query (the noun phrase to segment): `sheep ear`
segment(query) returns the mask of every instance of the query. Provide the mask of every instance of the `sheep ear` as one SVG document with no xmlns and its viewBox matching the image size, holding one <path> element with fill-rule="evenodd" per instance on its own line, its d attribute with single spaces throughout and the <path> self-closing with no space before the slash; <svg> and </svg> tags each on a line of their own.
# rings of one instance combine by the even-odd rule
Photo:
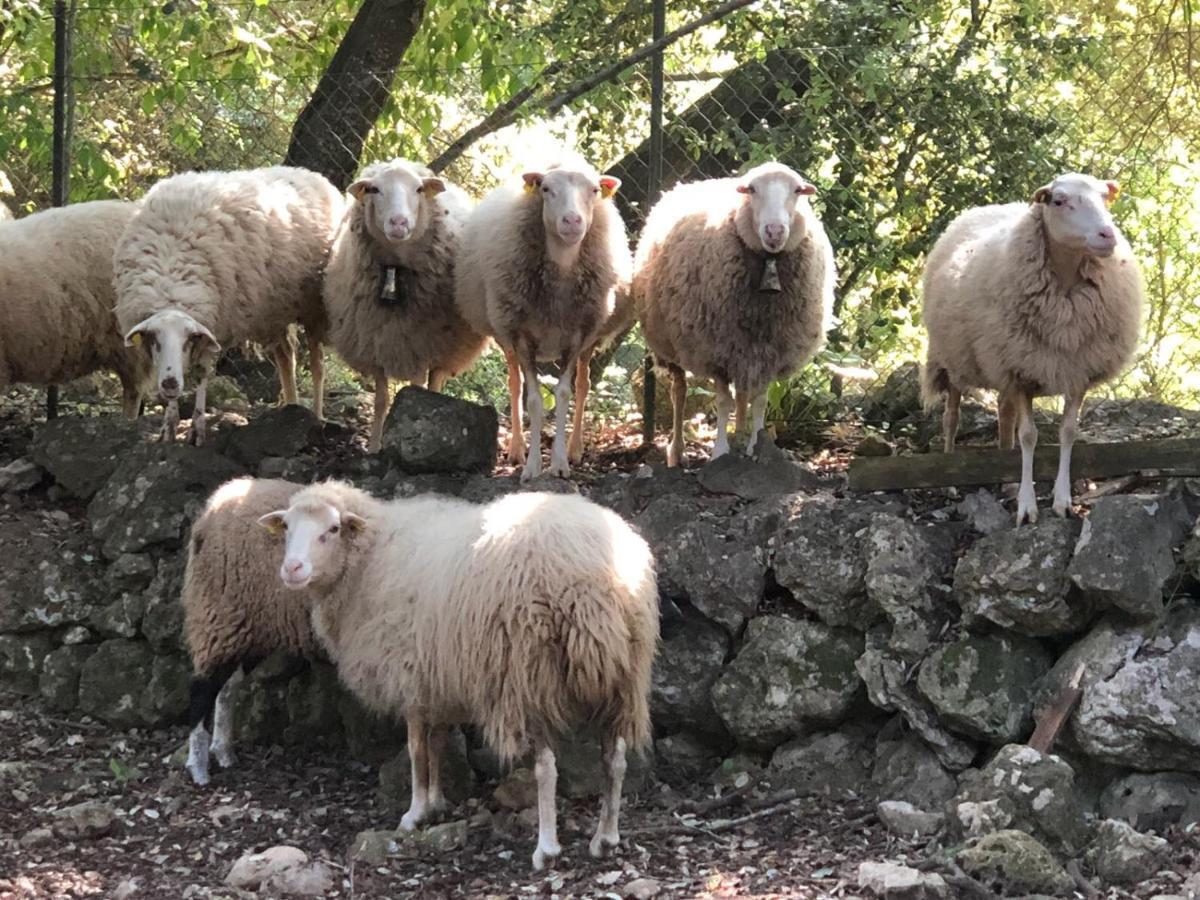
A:
<svg viewBox="0 0 1200 900">
<path fill-rule="evenodd" d="M 135 326 L 126 333 L 124 337 L 124 345 L 128 347 L 141 347 L 143 340 L 143 331 L 147 324 L 143 322 Z"/>
<path fill-rule="evenodd" d="M 277 536 L 283 532 L 284 528 L 284 518 L 287 510 L 278 510 L 259 517 L 257 521 L 259 525 L 263 526 L 271 535 Z"/>
<path fill-rule="evenodd" d="M 342 515 L 341 520 L 342 524 L 353 534 L 360 534 L 367 528 L 367 523 L 364 518 L 356 514 L 348 512 Z"/>
<path fill-rule="evenodd" d="M 437 177 L 427 177 L 422 182 L 422 186 L 426 194 L 431 197 L 440 194 L 446 190 L 446 186 L 443 180 Z"/>
<path fill-rule="evenodd" d="M 1106 203 L 1110 205 L 1115 202 L 1119 195 L 1121 190 L 1119 183 L 1111 180 L 1105 182 L 1107 188 Z"/>
<path fill-rule="evenodd" d="M 613 176 L 601 176 L 599 180 L 601 195 L 604 199 L 609 199 L 615 195 L 621 184 L 621 180 Z"/>
<path fill-rule="evenodd" d="M 797 193 L 801 195 L 808 196 L 815 195 L 817 191 L 816 187 L 812 184 L 806 181 L 801 183 L 801 186 L 797 189 Z"/>
<path fill-rule="evenodd" d="M 1035 204 L 1044 203 L 1048 203 L 1052 192 L 1052 184 L 1047 184 L 1037 189 L 1034 193 L 1031 202 Z"/>
<path fill-rule="evenodd" d="M 754 193 L 750 185 L 746 183 L 739 183 L 736 187 L 737 191 L 742 194 L 749 194 Z"/>
<path fill-rule="evenodd" d="M 350 184 L 347 190 L 356 200 L 361 200 L 364 193 L 371 184 L 370 179 L 361 179 Z"/>
<path fill-rule="evenodd" d="M 211 353 L 219 353 L 221 350 L 221 346 L 209 329 L 203 325 L 197 322 L 193 322 L 193 334 L 197 334 L 203 337 L 211 343 Z"/>
<path fill-rule="evenodd" d="M 542 184 L 543 174 L 539 172 L 527 172 L 522 175 L 524 183 L 524 192 L 531 194 L 535 193 Z"/>
</svg>

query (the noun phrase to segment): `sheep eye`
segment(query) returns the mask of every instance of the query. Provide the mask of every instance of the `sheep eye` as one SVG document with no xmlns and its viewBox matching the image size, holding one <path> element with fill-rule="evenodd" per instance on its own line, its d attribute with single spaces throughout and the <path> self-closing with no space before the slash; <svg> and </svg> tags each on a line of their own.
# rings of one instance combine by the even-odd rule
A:
<svg viewBox="0 0 1200 900">
<path fill-rule="evenodd" d="M 335 524 L 329 528 L 329 534 L 337 534 L 340 529 L 339 525 Z"/>
<path fill-rule="evenodd" d="M 601 191 L 598 187 L 593 187 L 592 192 L 593 194 L 597 194 Z"/>
<path fill-rule="evenodd" d="M 379 194 L 379 188 L 373 185 L 369 185 L 364 188 L 364 193 L 369 194 Z"/>
<path fill-rule="evenodd" d="M 1065 201 L 1061 198 L 1055 198 L 1053 201 L 1053 205 L 1060 207 L 1063 206 Z"/>
<path fill-rule="evenodd" d="M 753 185 L 749 185 L 748 187 L 747 185 L 747 193 L 752 195 L 756 193 L 756 189 Z"/>
</svg>

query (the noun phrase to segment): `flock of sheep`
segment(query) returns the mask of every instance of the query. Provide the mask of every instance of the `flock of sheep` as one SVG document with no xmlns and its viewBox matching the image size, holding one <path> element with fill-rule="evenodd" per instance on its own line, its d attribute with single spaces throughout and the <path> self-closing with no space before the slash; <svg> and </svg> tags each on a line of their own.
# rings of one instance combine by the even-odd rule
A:
<svg viewBox="0 0 1200 900">
<path fill-rule="evenodd" d="M 294 325 L 302 325 L 309 343 L 316 413 L 321 411 L 323 341 L 378 385 L 370 448 L 378 448 L 391 378 L 420 382 L 437 391 L 495 340 L 508 360 L 513 429 L 508 455 L 528 479 L 541 473 L 542 406 L 536 363 L 560 362 L 550 473 L 565 476 L 580 454 L 590 355 L 639 319 L 649 349 L 670 374 L 674 416 L 668 463 L 681 462 L 686 371 L 716 381 L 719 455 L 729 451 L 729 417 L 740 431 L 751 418 L 750 449 L 763 429 L 767 386 L 813 357 L 829 328 L 835 272 L 831 245 L 808 200 L 816 189 L 789 167 L 767 162 L 738 177 L 678 186 L 652 208 L 634 255 L 612 197 L 620 182 L 575 159 L 525 174 L 473 206 L 464 194 L 420 164 L 398 160 L 368 166 L 349 188 L 349 202 L 319 174 L 291 168 L 181 175 L 157 183 L 139 203 L 91 202 L 0 224 L 0 382 L 57 383 L 105 366 L 120 375 L 130 417 L 150 385 L 166 405 L 163 439 L 174 440 L 186 380 L 198 375 L 192 439 L 204 440 L 204 383 L 223 347 L 252 341 L 272 351 L 286 402 L 296 402 Z M 534 756 L 540 825 L 533 865 L 538 870 L 560 854 L 555 824 L 555 739 L 580 719 L 599 727 L 607 784 L 591 852 L 600 856 L 615 847 L 625 753 L 645 747 L 650 735 L 648 692 L 658 630 L 654 563 L 647 543 L 616 515 L 574 495 L 518 494 L 483 506 L 434 497 L 380 501 L 343 482 L 303 487 L 278 480 L 240 479 L 220 487 L 191 531 L 183 598 L 193 666 L 188 768 L 197 784 L 207 783 L 210 755 L 231 764 L 230 693 L 237 678 L 275 650 L 328 653 L 346 686 L 374 710 L 407 720 L 413 800 L 400 825 L 411 829 L 444 806 L 437 768 L 449 725 L 473 722 L 499 757 Z M 1032 398 L 1055 393 L 1067 398 L 1053 511 L 1064 516 L 1071 504 L 1070 453 L 1084 391 L 1116 374 L 1135 348 L 1142 298 L 1139 270 L 1109 212 L 1117 184 L 1070 173 L 1035 191 L 1033 202 L 975 208 L 956 219 L 929 254 L 924 286 L 929 345 L 922 388 L 931 403 L 945 394 L 945 450 L 952 451 L 963 392 L 998 390 L 1002 447 L 1019 438 L 1024 460 L 1017 521 L 1034 520 Z M 527 445 L 521 432 L 522 383 L 532 432 Z M 576 411 L 569 441 L 566 414 L 573 393 Z"/>
</svg>

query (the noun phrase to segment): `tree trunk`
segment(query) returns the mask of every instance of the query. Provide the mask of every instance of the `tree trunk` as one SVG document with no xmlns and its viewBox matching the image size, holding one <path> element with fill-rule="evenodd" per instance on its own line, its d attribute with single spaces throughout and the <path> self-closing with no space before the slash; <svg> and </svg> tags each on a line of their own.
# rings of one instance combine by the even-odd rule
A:
<svg viewBox="0 0 1200 900">
<path fill-rule="evenodd" d="M 324 174 L 341 190 L 348 186 L 356 172 L 364 143 L 387 100 L 396 71 L 424 16 L 426 0 L 365 0 L 359 10 L 313 94 L 296 121 L 285 160 L 285 164 L 305 167 Z"/>
</svg>

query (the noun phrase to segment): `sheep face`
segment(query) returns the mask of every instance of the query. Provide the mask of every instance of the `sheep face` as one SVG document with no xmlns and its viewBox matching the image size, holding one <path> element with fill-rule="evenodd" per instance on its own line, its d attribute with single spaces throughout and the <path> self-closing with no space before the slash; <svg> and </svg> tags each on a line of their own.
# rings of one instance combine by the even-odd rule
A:
<svg viewBox="0 0 1200 900">
<path fill-rule="evenodd" d="M 266 514 L 257 521 L 272 533 L 285 536 L 285 554 L 278 574 L 286 587 L 295 590 L 334 583 L 341 574 L 347 560 L 348 542 L 363 531 L 366 523 L 361 517 L 324 502 L 297 502 L 287 509 Z"/>
<path fill-rule="evenodd" d="M 749 212 L 749 235 L 743 234 L 743 239 L 749 241 L 751 235 L 767 253 L 777 253 L 798 246 L 805 236 L 805 216 L 797 214 L 798 206 L 808 203 L 807 197 L 815 193 L 816 188 L 788 167 L 773 163 L 767 163 L 750 170 L 739 182 L 736 189 L 746 197 L 745 204 Z"/>
<path fill-rule="evenodd" d="M 347 189 L 364 208 L 364 220 L 368 231 L 375 240 L 385 245 L 389 243 L 399 244 L 420 236 L 428 227 L 432 213 L 432 198 L 445 190 L 445 183 L 439 178 L 426 176 L 409 165 L 395 163 L 380 167 L 371 167 Z"/>
<path fill-rule="evenodd" d="M 1034 195 L 1032 202 L 1043 205 L 1042 218 L 1049 240 L 1064 247 L 1089 255 L 1102 258 L 1110 257 L 1116 248 L 1119 233 L 1108 208 L 1119 193 L 1119 185 L 1113 181 L 1102 181 L 1087 175 L 1069 173 L 1038 189 Z"/>
<path fill-rule="evenodd" d="M 177 399 L 183 392 L 185 372 L 194 365 L 207 365 L 222 349 L 211 331 L 188 314 L 177 309 L 167 309 L 156 313 L 131 328 L 124 337 L 125 346 L 142 348 L 149 356 L 155 377 L 160 398 L 165 401 Z"/>
<path fill-rule="evenodd" d="M 522 175 L 526 191 L 541 197 L 543 223 L 548 239 L 572 247 L 581 244 L 590 228 L 597 205 L 613 197 L 621 182 L 613 176 L 596 176 L 589 172 L 555 167 L 544 172 L 527 172 Z"/>
</svg>

